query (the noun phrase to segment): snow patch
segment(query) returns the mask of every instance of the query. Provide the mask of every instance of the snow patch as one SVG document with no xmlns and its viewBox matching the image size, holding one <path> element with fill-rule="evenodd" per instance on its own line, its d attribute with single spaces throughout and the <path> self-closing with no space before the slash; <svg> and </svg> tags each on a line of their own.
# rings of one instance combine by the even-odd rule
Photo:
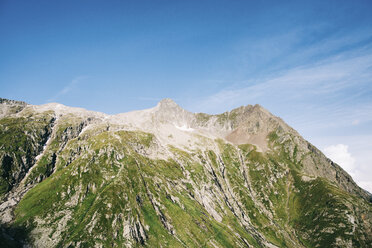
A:
<svg viewBox="0 0 372 248">
<path fill-rule="evenodd" d="M 190 132 L 194 131 L 194 129 L 187 126 L 186 125 L 180 126 L 175 125 L 176 128 L 182 131 Z"/>
</svg>

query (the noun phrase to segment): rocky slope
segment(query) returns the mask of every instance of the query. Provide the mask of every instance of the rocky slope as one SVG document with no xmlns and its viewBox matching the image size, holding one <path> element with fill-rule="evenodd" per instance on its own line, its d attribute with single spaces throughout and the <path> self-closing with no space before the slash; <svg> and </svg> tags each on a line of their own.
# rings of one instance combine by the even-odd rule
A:
<svg viewBox="0 0 372 248">
<path fill-rule="evenodd" d="M 169 99 L 162 100 L 157 106 L 151 109 L 115 115 L 110 115 L 54 104 L 36 106 L 0 98 L 0 191 L 1 247 L 239 247 L 372 247 L 372 212 L 371 195 L 356 185 L 350 176 L 281 120 L 258 105 L 241 107 L 219 115 L 188 112 Z"/>
</svg>

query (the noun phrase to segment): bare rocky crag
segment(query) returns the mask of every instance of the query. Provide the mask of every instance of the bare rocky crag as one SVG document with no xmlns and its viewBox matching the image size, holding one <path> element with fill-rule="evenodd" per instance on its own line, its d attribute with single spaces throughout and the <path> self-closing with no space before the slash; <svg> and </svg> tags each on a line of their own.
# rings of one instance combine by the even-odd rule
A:
<svg viewBox="0 0 372 248">
<path fill-rule="evenodd" d="M 340 167 L 330 160 L 283 121 L 258 105 L 248 105 L 217 115 L 188 112 L 169 99 L 164 99 L 155 108 L 114 115 L 108 115 L 53 103 L 37 106 L 0 98 L 0 195 L 1 247 L 239 247 L 372 247 L 372 213 L 371 194 L 357 186 L 351 177 Z"/>
</svg>

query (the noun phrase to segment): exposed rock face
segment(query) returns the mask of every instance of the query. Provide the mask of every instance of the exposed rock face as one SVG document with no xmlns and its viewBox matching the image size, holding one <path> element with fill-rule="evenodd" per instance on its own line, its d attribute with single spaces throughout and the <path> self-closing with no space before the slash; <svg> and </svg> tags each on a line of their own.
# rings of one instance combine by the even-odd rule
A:
<svg viewBox="0 0 372 248">
<path fill-rule="evenodd" d="M 288 247 L 372 247 L 372 218 L 371 195 L 357 186 L 349 175 L 325 156 L 280 119 L 258 105 L 247 105 L 219 115 L 187 112 L 170 99 L 165 99 L 152 109 L 121 114 L 112 116 L 56 104 L 36 106 L 0 98 L 0 213 L 1 227 L 0 246 L 71 247 Z"/>
<path fill-rule="evenodd" d="M 19 101 L 10 100 L 2 98 L 0 98 L 0 102 L 1 106 L 0 111 L 0 118 L 4 117 L 8 115 L 15 114 L 23 110 L 27 105 L 25 102 Z"/>
</svg>

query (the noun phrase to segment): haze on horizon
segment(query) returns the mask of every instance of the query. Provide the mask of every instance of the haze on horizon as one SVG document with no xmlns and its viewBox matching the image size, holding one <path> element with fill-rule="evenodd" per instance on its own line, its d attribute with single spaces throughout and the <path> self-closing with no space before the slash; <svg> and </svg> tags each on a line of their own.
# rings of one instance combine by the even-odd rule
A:
<svg viewBox="0 0 372 248">
<path fill-rule="evenodd" d="M 372 3 L 368 1 L 259 1 L 111 1 L 18 1 L 2 0 L 0 4 L 0 97 L 25 101 L 31 104 L 41 104 L 53 102 L 112 114 L 153 107 L 163 98 L 172 98 L 184 108 L 193 112 L 220 113 L 242 105 L 258 103 L 285 121 L 349 172 L 359 185 L 372 192 L 372 51 Z"/>
</svg>

